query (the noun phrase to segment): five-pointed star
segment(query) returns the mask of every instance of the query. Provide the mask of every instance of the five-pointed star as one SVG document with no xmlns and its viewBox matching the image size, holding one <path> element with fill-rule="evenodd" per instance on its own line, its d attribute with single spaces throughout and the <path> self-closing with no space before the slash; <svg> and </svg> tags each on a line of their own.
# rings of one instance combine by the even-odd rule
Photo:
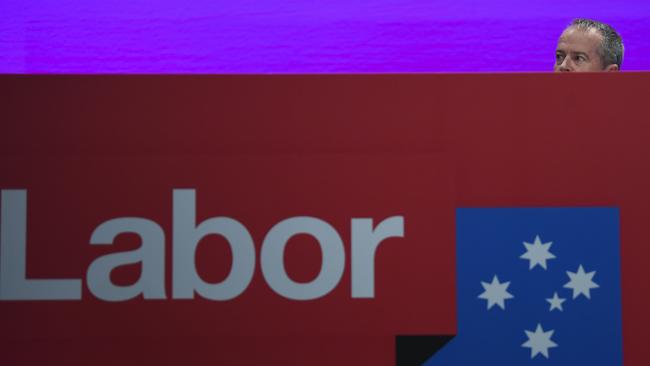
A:
<svg viewBox="0 0 650 366">
<path fill-rule="evenodd" d="M 581 293 L 590 300 L 590 289 L 598 288 L 600 286 L 592 281 L 592 280 L 597 271 L 587 272 L 586 274 L 581 264 L 576 273 L 571 272 L 567 271 L 570 281 L 562 287 L 568 288 L 573 290 L 573 299 L 577 298 Z"/>
<path fill-rule="evenodd" d="M 492 306 L 497 305 L 505 311 L 505 300 L 514 298 L 514 296 L 506 291 L 510 283 L 508 282 L 500 283 L 496 274 L 493 278 L 492 283 L 480 282 L 484 289 L 484 292 L 479 295 L 478 298 L 487 300 L 487 309 L 489 310 Z"/>
<path fill-rule="evenodd" d="M 535 266 L 539 265 L 546 270 L 547 266 L 546 261 L 549 259 L 553 259 L 557 257 L 549 251 L 552 244 L 552 242 L 542 243 L 542 242 L 538 234 L 535 238 L 534 243 L 523 242 L 523 244 L 527 250 L 520 258 L 529 260 L 529 269 L 532 270 Z"/>
<path fill-rule="evenodd" d="M 562 303 L 567 300 L 564 298 L 560 298 L 557 293 L 558 292 L 555 292 L 552 298 L 547 298 L 546 301 L 550 303 L 550 307 L 549 311 L 554 311 L 552 310 L 557 309 L 563 312 Z"/>
<path fill-rule="evenodd" d="M 538 324 L 536 329 L 534 332 L 526 330 L 524 330 L 528 338 L 526 342 L 522 344 L 522 347 L 531 348 L 531 359 L 535 357 L 536 355 L 541 353 L 544 357 L 549 358 L 548 352 L 549 348 L 558 347 L 556 343 L 551 340 L 552 335 L 553 337 L 554 330 L 550 330 L 546 332 L 542 328 L 541 324 Z"/>
</svg>

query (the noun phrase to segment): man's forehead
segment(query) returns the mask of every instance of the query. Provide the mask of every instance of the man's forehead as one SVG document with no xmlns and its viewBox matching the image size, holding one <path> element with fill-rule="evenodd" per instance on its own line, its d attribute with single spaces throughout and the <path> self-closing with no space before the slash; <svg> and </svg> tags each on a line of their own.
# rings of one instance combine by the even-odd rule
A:
<svg viewBox="0 0 650 366">
<path fill-rule="evenodd" d="M 602 36 L 596 29 L 588 29 L 586 30 L 575 27 L 569 27 L 561 34 L 558 44 L 558 49 L 569 48 L 575 49 L 575 51 L 585 52 L 596 51 L 602 41 Z"/>
</svg>

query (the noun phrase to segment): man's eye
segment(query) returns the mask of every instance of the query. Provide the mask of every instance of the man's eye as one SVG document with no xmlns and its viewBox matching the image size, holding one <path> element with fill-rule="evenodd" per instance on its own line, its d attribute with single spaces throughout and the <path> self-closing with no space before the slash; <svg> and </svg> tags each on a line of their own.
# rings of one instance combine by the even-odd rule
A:
<svg viewBox="0 0 650 366">
<path fill-rule="evenodd" d="M 586 58 L 584 56 L 580 55 L 579 55 L 575 57 L 576 61 L 581 62 L 587 61 L 586 60 Z"/>
<path fill-rule="evenodd" d="M 561 62 L 564 58 L 565 57 L 561 54 L 556 54 L 556 60 L 557 62 Z"/>
</svg>

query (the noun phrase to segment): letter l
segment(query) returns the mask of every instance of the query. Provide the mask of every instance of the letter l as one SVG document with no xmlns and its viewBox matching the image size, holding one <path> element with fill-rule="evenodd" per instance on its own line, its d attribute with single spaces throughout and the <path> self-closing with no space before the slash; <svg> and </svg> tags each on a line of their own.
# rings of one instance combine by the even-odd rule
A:
<svg viewBox="0 0 650 366">
<path fill-rule="evenodd" d="M 26 278 L 26 208 L 27 194 L 26 190 L 1 190 L 0 233 L 0 300 L 81 300 L 81 279 L 34 279 L 30 280 Z"/>
</svg>

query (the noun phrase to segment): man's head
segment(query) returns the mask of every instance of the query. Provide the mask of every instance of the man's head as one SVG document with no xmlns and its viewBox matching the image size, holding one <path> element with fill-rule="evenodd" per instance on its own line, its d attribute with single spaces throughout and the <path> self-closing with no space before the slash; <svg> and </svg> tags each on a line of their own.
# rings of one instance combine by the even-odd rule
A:
<svg viewBox="0 0 650 366">
<path fill-rule="evenodd" d="M 587 72 L 610 71 L 619 71 L 622 63 L 624 49 L 621 37 L 611 26 L 597 21 L 586 19 L 575 19 L 564 31 L 560 37 L 556 51 L 556 59 L 554 67 L 554 72 Z"/>
</svg>

